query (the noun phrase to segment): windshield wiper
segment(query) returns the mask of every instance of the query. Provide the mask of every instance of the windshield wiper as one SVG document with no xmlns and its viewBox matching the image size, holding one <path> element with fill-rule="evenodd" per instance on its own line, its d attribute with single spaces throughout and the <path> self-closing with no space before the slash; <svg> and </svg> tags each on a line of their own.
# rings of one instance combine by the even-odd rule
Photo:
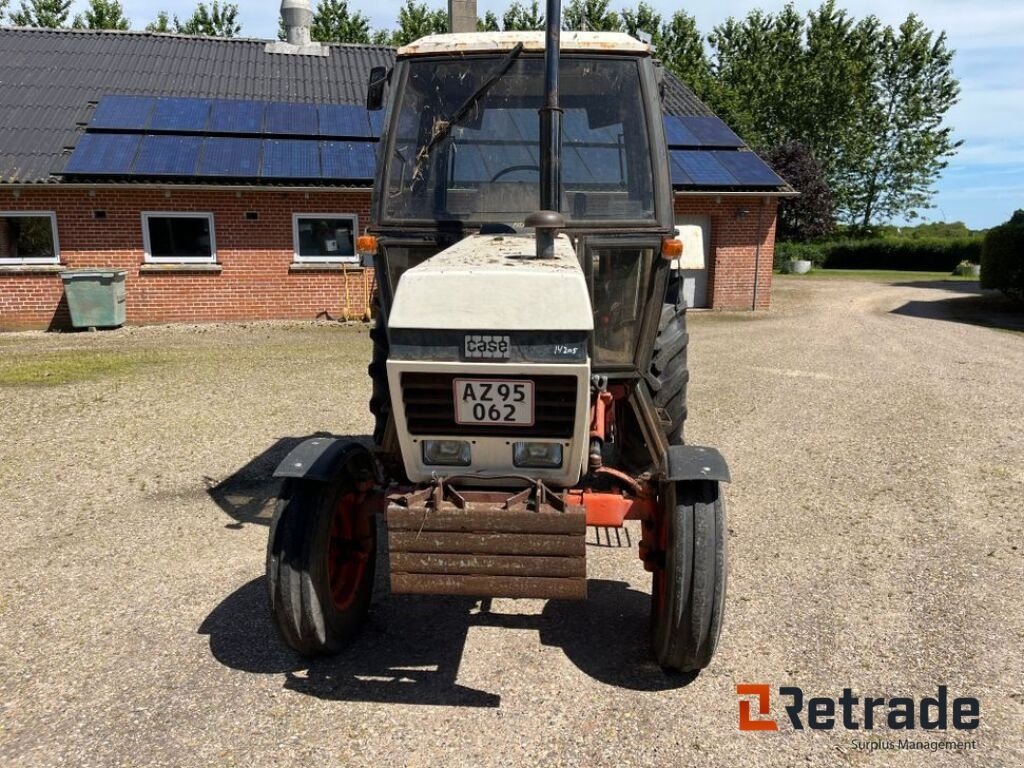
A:
<svg viewBox="0 0 1024 768">
<path fill-rule="evenodd" d="M 448 118 L 436 121 L 432 138 L 418 151 L 416 167 L 412 175 L 413 182 L 421 179 L 424 166 L 432 149 L 449 135 L 453 127 L 459 123 L 476 105 L 479 101 L 506 73 L 524 48 L 524 44 L 520 42 L 515 45 L 499 62 L 495 69 L 477 89 Z"/>
</svg>

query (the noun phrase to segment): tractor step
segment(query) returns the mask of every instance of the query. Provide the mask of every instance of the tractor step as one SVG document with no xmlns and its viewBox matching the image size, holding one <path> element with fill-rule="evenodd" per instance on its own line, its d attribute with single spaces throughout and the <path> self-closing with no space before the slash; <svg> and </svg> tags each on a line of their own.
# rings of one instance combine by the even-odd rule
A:
<svg viewBox="0 0 1024 768">
<path fill-rule="evenodd" d="M 584 507 L 564 504 L 561 499 L 545 492 L 498 493 L 489 491 L 458 491 L 442 484 L 411 495 L 392 497 L 387 510 L 391 589 L 392 593 L 456 595 L 490 597 L 584 599 L 586 595 L 586 524 Z"/>
</svg>

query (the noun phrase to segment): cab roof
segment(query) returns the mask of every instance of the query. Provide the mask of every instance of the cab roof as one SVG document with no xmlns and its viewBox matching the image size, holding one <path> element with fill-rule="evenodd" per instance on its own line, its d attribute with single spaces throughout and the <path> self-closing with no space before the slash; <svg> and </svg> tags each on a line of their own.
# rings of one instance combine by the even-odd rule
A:
<svg viewBox="0 0 1024 768">
<path fill-rule="evenodd" d="M 525 51 L 544 51 L 546 34 L 542 31 L 518 31 L 514 32 L 485 32 L 429 35 L 397 49 L 398 58 L 457 53 L 501 52 L 509 50 L 519 43 L 523 44 Z M 622 53 L 634 55 L 650 55 L 651 49 L 649 45 L 621 32 L 561 31 L 560 36 L 560 48 L 562 52 L 584 51 L 608 53 Z"/>
</svg>

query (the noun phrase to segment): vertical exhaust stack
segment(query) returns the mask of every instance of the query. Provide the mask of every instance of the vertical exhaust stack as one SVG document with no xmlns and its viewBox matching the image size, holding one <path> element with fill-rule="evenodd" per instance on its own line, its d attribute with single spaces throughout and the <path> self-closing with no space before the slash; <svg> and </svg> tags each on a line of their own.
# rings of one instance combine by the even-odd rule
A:
<svg viewBox="0 0 1024 768">
<path fill-rule="evenodd" d="M 449 28 L 450 33 L 469 33 L 477 31 L 477 5 L 476 0 L 448 0 Z"/>
<path fill-rule="evenodd" d="M 540 121 L 541 156 L 540 181 L 540 210 L 526 218 L 525 225 L 536 229 L 536 254 L 538 258 L 549 258 L 553 256 L 554 240 L 558 230 L 564 227 L 564 218 L 560 215 L 561 195 L 561 159 L 562 111 L 559 105 L 559 68 L 561 11 L 560 0 L 547 0 L 546 16 L 544 72 L 544 103 L 539 111 Z"/>
</svg>

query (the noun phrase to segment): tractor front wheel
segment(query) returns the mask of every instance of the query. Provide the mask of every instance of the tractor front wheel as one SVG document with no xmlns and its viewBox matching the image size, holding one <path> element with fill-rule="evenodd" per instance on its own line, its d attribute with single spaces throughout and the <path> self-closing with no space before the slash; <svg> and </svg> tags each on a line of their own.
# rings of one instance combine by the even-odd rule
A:
<svg viewBox="0 0 1024 768">
<path fill-rule="evenodd" d="M 658 530 L 659 547 L 664 554 L 664 566 L 654 569 L 652 591 L 652 642 L 656 659 L 664 668 L 681 671 L 698 671 L 709 664 L 717 646 L 723 618 L 726 587 L 726 524 L 724 504 L 716 481 L 681 481 L 668 484 L 665 489 L 662 518 Z"/>
<path fill-rule="evenodd" d="M 289 479 L 284 482 L 271 525 L 267 556 L 267 583 L 272 616 L 285 643 L 301 654 L 311 656 L 337 653 L 364 624 L 369 607 L 373 584 L 376 548 L 376 526 L 373 514 L 366 509 L 367 485 L 364 464 L 373 461 L 364 447 L 354 446 L 349 459 L 332 482 Z"/>
</svg>

